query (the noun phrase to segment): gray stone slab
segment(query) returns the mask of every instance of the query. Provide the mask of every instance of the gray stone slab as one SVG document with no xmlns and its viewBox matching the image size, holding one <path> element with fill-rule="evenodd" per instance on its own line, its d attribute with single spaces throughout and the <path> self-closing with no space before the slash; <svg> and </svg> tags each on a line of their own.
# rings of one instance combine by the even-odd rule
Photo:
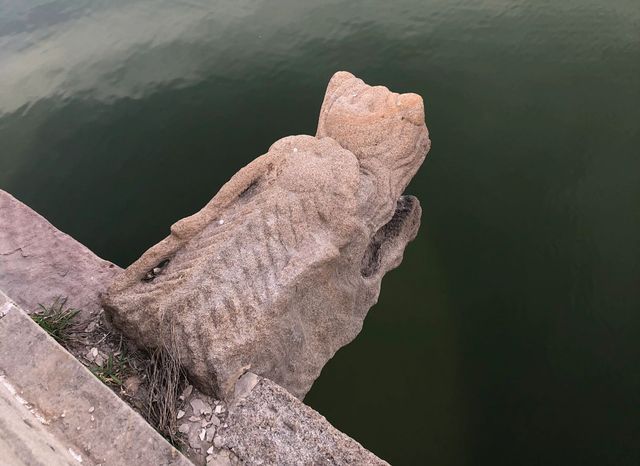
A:
<svg viewBox="0 0 640 466">
<path fill-rule="evenodd" d="M 0 375 L 5 383 L 11 386 L 15 392 L 40 418 L 40 424 L 63 445 L 69 446 L 81 459 L 83 465 L 159 465 L 188 466 L 193 465 L 146 423 L 144 419 L 101 382 L 87 369 L 53 340 L 19 308 L 12 305 L 0 320 Z M 21 430 L 5 428 L 21 438 Z M 40 464 L 24 462 L 16 464 Z M 30 439 L 22 439 L 23 444 Z M 57 464 L 53 460 L 47 464 Z"/>
<path fill-rule="evenodd" d="M 229 415 L 226 422 L 229 427 L 220 429 L 218 443 L 226 448 L 230 449 L 246 464 L 311 465 L 384 465 L 388 464 L 367 450 L 354 440 L 335 428 L 320 414 L 300 401 L 283 388 L 268 379 L 258 377 L 256 385 L 251 388 L 248 394 L 243 394 L 229 407 Z"/>
<path fill-rule="evenodd" d="M 86 247 L 58 229 L 41 216 L 6 192 L 0 189 L 0 288 L 28 312 L 37 311 L 39 303 L 47 306 L 52 304 L 56 298 L 63 296 L 68 298 L 67 305 L 81 310 L 81 318 L 88 319 L 101 309 L 98 297 L 99 293 L 105 290 L 120 269 L 115 265 L 98 257 Z"/>
<path fill-rule="evenodd" d="M 15 466 L 67 466 L 80 464 L 73 456 L 75 452 L 64 445 L 41 424 L 35 414 L 30 412 L 10 384 L 0 375 L 0 451 L 1 455 L 0 464 Z"/>
</svg>

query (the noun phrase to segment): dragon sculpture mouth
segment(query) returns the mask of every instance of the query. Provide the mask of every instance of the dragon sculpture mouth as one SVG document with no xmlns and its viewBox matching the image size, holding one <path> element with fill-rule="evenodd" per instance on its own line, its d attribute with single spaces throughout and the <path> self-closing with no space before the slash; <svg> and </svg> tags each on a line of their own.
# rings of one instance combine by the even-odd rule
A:
<svg viewBox="0 0 640 466">
<path fill-rule="evenodd" d="M 421 214 L 420 205 L 417 199 L 413 196 L 402 195 L 398 200 L 392 219 L 381 227 L 373 236 L 362 258 L 361 267 L 361 273 L 363 277 L 369 278 L 375 275 L 380 269 L 385 257 L 390 255 L 397 256 L 397 248 L 405 249 L 401 239 L 407 237 L 407 231 L 417 232 Z"/>
</svg>

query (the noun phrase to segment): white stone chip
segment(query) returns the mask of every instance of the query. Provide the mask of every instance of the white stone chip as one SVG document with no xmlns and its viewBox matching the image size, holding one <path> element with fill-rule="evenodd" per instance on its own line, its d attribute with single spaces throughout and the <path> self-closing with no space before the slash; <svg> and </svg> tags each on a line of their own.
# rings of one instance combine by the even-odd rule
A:
<svg viewBox="0 0 640 466">
<path fill-rule="evenodd" d="M 213 413 L 210 405 L 202 400 L 198 398 L 193 398 L 190 402 L 191 407 L 192 407 L 194 415 L 203 414 L 207 415 Z"/>
<path fill-rule="evenodd" d="M 193 386 L 192 385 L 188 385 L 183 391 L 179 398 L 179 399 L 184 400 L 190 396 L 192 392 L 193 388 Z"/>
<path fill-rule="evenodd" d="M 234 399 L 237 400 L 244 398 L 248 395 L 255 386 L 258 383 L 259 379 L 257 375 L 251 372 L 247 372 L 241 376 L 236 383 L 234 391 Z"/>
<path fill-rule="evenodd" d="M 13 305 L 9 302 L 5 302 L 0 308 L 0 318 L 4 316 L 9 312 Z"/>
<path fill-rule="evenodd" d="M 68 448 L 68 451 L 73 458 L 79 463 L 82 463 L 83 461 L 82 456 L 70 448 Z"/>
<path fill-rule="evenodd" d="M 85 329 L 85 332 L 90 333 L 94 331 L 97 325 L 97 322 L 95 321 L 91 321 L 87 326 Z"/>
<path fill-rule="evenodd" d="M 97 354 L 99 355 L 94 358 L 94 362 L 99 366 L 102 367 L 103 365 L 107 360 L 107 358 L 102 354 Z"/>
</svg>

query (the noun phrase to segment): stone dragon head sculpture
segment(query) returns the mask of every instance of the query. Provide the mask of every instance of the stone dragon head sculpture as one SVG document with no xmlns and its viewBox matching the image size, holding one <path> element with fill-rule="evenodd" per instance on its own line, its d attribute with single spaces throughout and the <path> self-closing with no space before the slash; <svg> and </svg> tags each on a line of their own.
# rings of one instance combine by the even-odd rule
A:
<svg viewBox="0 0 640 466">
<path fill-rule="evenodd" d="M 249 370 L 276 382 L 302 399 L 328 360 L 359 333 L 368 310 L 377 301 L 383 275 L 400 263 L 406 244 L 416 236 L 422 211 L 416 197 L 401 195 L 422 163 L 430 147 L 421 97 L 415 94 L 396 94 L 381 86 L 372 87 L 345 71 L 332 76 L 323 102 L 316 136 L 289 136 L 275 142 L 267 152 L 239 171 L 201 211 L 174 224 L 168 237 L 150 249 L 117 278 L 103 297 L 104 307 L 114 324 L 140 345 L 147 348 L 166 347 L 175 354 L 192 379 L 203 391 L 229 400 L 238 377 Z"/>
</svg>

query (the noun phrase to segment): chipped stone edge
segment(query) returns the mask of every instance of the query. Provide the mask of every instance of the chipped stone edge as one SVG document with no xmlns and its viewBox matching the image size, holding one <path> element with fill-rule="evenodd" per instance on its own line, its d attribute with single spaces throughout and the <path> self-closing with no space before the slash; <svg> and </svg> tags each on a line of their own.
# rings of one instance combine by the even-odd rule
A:
<svg viewBox="0 0 640 466">
<path fill-rule="evenodd" d="M 50 425 L 50 422 L 32 405 L 19 395 L 17 391 L 13 385 L 8 381 L 6 377 L 2 371 L 0 371 L 0 383 L 18 403 L 25 407 L 36 419 L 37 421 L 46 426 Z"/>
<path fill-rule="evenodd" d="M 110 389 L 104 385 L 79 361 L 44 331 L 39 325 L 34 322 L 24 310 L 14 303 L 4 292 L 0 289 L 0 302 L 7 300 L 0 306 L 5 312 L 0 319 L 10 313 L 23 324 L 29 326 L 31 330 L 40 334 L 49 345 L 52 352 L 59 352 L 81 371 L 86 373 L 98 395 L 102 395 L 105 403 L 110 403 L 129 413 L 130 418 L 138 418 L 149 440 L 153 439 L 156 441 L 155 445 L 165 447 L 169 458 L 173 460 L 169 463 L 175 466 L 193 466 L 192 462 L 170 444 L 157 432 L 136 412 Z M 68 453 L 79 463 L 83 463 L 83 456 L 76 451 L 83 451 L 77 444 L 77 440 L 72 433 L 53 425 L 43 414 L 43 410 L 37 408 L 41 399 L 47 397 L 47 392 L 36 388 L 34 393 L 34 384 L 29 389 L 32 395 L 25 398 L 20 395 L 18 388 L 20 384 L 10 382 L 10 377 L 5 370 L 0 370 L 0 385 L 14 397 L 16 401 L 31 413 L 47 431 L 62 443 L 68 446 Z M 0 354 L 0 362 L 11 360 L 11 355 L 7 354 L 8 359 L 3 358 L 3 354 Z M 64 418 L 67 410 L 63 410 L 61 415 L 52 417 L 57 419 Z"/>
<path fill-rule="evenodd" d="M 0 289 L 0 319 L 7 315 L 12 309 L 18 305 L 12 300 Z"/>
</svg>

